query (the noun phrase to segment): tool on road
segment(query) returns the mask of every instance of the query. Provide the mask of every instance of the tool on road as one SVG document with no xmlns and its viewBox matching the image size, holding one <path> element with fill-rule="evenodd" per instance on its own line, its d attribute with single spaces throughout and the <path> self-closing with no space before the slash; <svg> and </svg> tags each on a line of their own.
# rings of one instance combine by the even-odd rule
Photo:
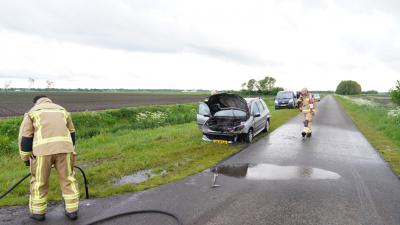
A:
<svg viewBox="0 0 400 225">
<path fill-rule="evenodd" d="M 6 196 L 11 192 L 25 180 L 32 175 L 29 173 L 26 175 L 11 187 L 4 193 L 0 196 L 0 199 L 4 198 Z M 83 169 L 77 166 L 73 166 L 76 168 L 80 171 L 82 175 L 84 180 L 85 190 L 86 199 L 89 199 L 89 190 L 87 178 L 85 173 Z"/>
<path fill-rule="evenodd" d="M 218 173 L 216 172 L 214 172 L 213 176 L 213 180 L 211 188 L 216 188 L 221 186 L 217 184 L 216 183 L 218 177 Z"/>
</svg>

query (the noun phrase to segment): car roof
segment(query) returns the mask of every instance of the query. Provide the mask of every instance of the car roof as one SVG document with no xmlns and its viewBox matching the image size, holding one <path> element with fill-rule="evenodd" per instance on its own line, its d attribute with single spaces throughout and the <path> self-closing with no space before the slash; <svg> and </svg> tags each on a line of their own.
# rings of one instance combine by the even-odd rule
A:
<svg viewBox="0 0 400 225">
<path fill-rule="evenodd" d="M 256 100 L 260 100 L 260 98 L 258 97 L 254 98 L 243 98 L 245 99 L 247 103 L 249 103 Z"/>
</svg>

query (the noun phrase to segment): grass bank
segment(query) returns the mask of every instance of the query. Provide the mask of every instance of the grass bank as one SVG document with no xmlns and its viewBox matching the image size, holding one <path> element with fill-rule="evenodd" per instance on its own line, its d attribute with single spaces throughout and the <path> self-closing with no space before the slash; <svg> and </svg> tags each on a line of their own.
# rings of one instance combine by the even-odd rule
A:
<svg viewBox="0 0 400 225">
<path fill-rule="evenodd" d="M 352 119 L 353 121 L 372 145 L 378 150 L 383 158 L 389 163 L 396 174 L 400 176 L 400 108 L 397 109 L 393 106 L 381 104 L 371 101 L 354 98 L 339 96 L 335 96 L 336 100 L 341 103 L 347 113 Z"/>
<path fill-rule="evenodd" d="M 91 196 L 96 197 L 101 197 L 131 191 L 139 191 L 177 180 L 204 170 L 221 160 L 245 147 L 245 144 L 231 145 L 215 145 L 201 140 L 201 133 L 198 129 L 195 121 L 196 117 L 196 104 L 186 104 L 185 105 L 137 107 L 86 113 L 74 113 L 73 117 L 78 133 L 78 143 L 77 147 L 78 157 L 77 164 L 84 168 L 89 179 Z M 0 193 L 2 193 L 10 186 L 29 171 L 19 159 L 15 141 L 21 117 L 11 118 L 0 122 L 0 130 L 2 134 L 2 142 L 0 164 L 0 168 L 12 168 L 0 174 Z M 28 199 L 29 182 L 24 182 L 17 189 L 4 199 L 0 201 L 0 206 L 7 205 L 26 204 Z M 267 99 L 272 116 L 271 129 L 275 129 L 297 114 L 297 110 L 284 110 L 274 111 L 272 99 Z M 115 183 L 122 177 L 146 169 L 151 169 L 156 175 L 145 181 L 137 184 L 116 185 Z M 61 200 L 56 173 L 52 171 L 48 200 Z M 82 184 L 82 179 L 78 173 L 78 178 Z"/>
</svg>

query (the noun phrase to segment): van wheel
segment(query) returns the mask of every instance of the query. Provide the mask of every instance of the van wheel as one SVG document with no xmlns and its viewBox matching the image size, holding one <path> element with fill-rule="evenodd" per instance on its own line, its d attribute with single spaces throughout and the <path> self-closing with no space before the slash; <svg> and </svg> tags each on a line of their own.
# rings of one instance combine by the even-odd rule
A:
<svg viewBox="0 0 400 225">
<path fill-rule="evenodd" d="M 245 142 L 250 143 L 252 143 L 254 138 L 253 128 L 252 130 L 251 128 L 247 134 L 246 134 L 245 138 Z"/>
</svg>

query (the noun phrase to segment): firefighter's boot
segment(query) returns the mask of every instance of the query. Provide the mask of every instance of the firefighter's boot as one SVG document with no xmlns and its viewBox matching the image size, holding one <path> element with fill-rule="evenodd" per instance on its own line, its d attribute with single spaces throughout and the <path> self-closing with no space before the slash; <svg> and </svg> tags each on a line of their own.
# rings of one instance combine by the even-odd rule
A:
<svg viewBox="0 0 400 225">
<path fill-rule="evenodd" d="M 37 221 L 44 221 L 45 219 L 45 214 L 32 214 L 31 213 L 30 218 Z"/>
</svg>

